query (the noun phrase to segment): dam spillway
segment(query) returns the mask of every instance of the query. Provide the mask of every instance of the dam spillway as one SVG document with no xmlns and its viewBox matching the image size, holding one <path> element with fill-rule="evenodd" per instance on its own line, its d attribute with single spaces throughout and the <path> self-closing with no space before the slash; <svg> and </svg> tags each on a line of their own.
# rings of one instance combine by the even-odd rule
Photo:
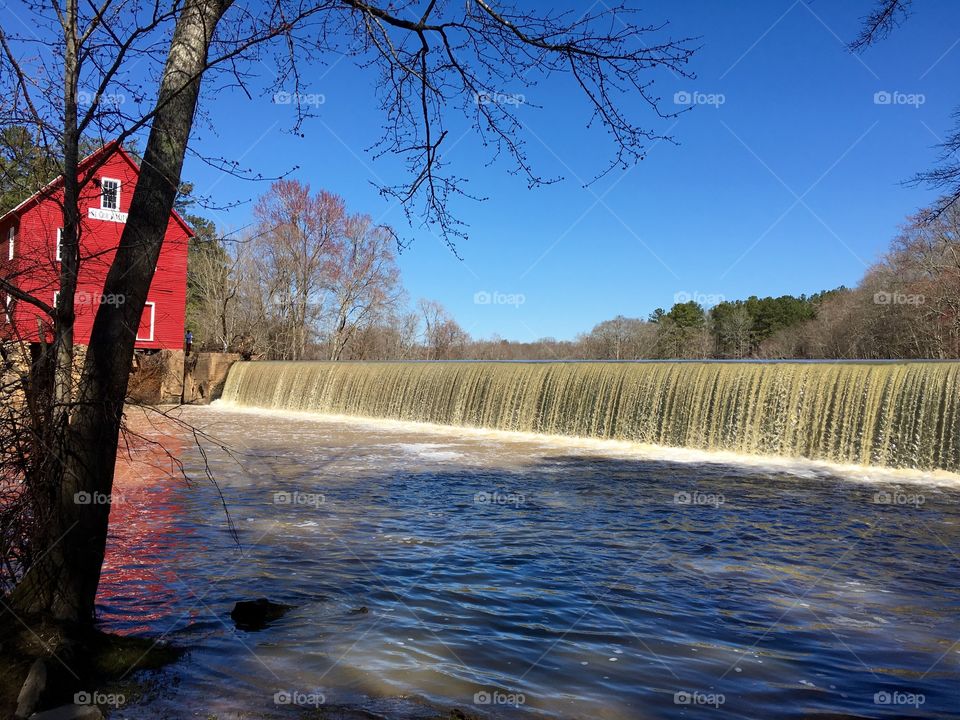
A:
<svg viewBox="0 0 960 720">
<path fill-rule="evenodd" d="M 675 447 L 804 458 L 848 464 L 960 471 L 960 362 L 822 362 L 651 362 L 629 363 L 585 362 L 383 362 L 361 363 L 258 361 L 235 363 L 228 376 L 221 399 L 236 406 L 424 422 L 448 425 L 619 440 Z"/>
</svg>

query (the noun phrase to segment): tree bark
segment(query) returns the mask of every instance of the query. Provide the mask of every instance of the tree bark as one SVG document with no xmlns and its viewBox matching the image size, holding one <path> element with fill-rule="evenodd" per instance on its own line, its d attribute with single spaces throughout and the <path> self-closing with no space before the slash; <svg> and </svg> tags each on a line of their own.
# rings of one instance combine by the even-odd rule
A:
<svg viewBox="0 0 960 720">
<path fill-rule="evenodd" d="M 55 304 L 56 316 L 56 331 L 54 339 L 55 364 L 54 368 L 53 395 L 54 419 L 51 438 L 63 437 L 62 429 L 67 423 L 72 394 L 73 377 L 75 300 L 79 262 L 79 220 L 78 213 L 79 185 L 77 176 L 79 159 L 78 111 L 77 107 L 80 61 L 78 52 L 77 25 L 78 19 L 77 0 L 67 0 L 65 12 L 64 110 L 63 224 L 60 245 L 61 257 L 59 295 Z"/>
<path fill-rule="evenodd" d="M 94 620 L 95 600 L 106 545 L 110 502 L 97 502 L 111 496 L 121 420 L 137 330 L 179 185 L 180 177 L 213 31 L 233 0 L 188 0 L 175 26 L 160 88 L 157 106 L 138 181 L 118 250 L 105 282 L 104 293 L 126 297 L 123 304 L 101 304 L 95 318 L 76 401 L 63 444 L 63 478 L 59 486 L 52 542 L 18 585 L 12 598 L 14 607 L 24 613 L 46 615 L 59 620 L 86 623 Z M 89 498 L 91 502 L 78 502 L 78 498 Z"/>
</svg>

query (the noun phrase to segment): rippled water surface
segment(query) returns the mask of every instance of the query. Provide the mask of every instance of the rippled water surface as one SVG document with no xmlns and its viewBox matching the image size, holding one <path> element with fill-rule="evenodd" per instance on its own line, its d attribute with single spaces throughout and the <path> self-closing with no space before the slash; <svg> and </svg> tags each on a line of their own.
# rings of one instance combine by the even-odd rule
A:
<svg viewBox="0 0 960 720">
<path fill-rule="evenodd" d="M 475 717 L 627 718 L 956 717 L 960 707 L 960 485 L 952 478 L 831 469 L 796 463 L 719 461 L 608 444 L 375 423 L 251 413 L 214 407 L 185 409 L 181 415 L 230 448 L 202 441 L 240 542 L 231 535 L 217 490 L 205 479 L 202 458 L 188 432 L 131 418 L 148 435 L 159 435 L 196 482 L 190 487 L 168 473 L 170 463 L 155 446 L 138 444 L 118 476 L 113 532 L 100 595 L 100 612 L 105 629 L 163 637 L 191 649 L 184 659 L 153 676 L 149 691 L 117 712 L 116 717 L 344 717 L 433 718 L 456 707 Z M 266 597 L 295 606 L 285 617 L 257 633 L 236 630 L 228 615 L 235 600 Z"/>
</svg>

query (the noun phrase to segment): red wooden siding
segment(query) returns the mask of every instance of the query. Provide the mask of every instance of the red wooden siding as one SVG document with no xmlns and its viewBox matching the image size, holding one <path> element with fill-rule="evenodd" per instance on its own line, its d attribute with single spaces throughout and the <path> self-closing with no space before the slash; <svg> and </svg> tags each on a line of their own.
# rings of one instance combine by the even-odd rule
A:
<svg viewBox="0 0 960 720">
<path fill-rule="evenodd" d="M 55 186 L 37 194 L 0 219 L 0 271 L 22 290 L 51 305 L 59 289 L 58 230 L 62 224 L 62 191 Z M 190 231 L 179 216 L 173 213 L 170 218 L 137 336 L 136 347 L 142 349 L 182 349 L 185 319 L 187 254 Z M 115 214 L 102 211 L 99 181 L 88 185 L 80 195 L 80 245 L 81 259 L 76 299 L 75 343 L 88 344 L 95 314 L 100 302 L 114 302 L 123 300 L 103 296 L 103 286 L 125 224 L 101 217 Z M 113 145 L 101 151 L 109 153 L 108 159 L 96 173 L 96 179 L 108 178 L 120 181 L 119 213 L 127 213 L 140 170 L 126 152 Z M 0 337 L 19 336 L 32 343 L 40 339 L 39 321 L 49 339 L 50 320 L 43 312 L 21 300 L 12 304 L 12 323 L 0 311 Z M 11 226 L 15 229 L 14 258 L 8 259 L 8 231 Z M 82 169 L 95 155 L 80 164 Z"/>
</svg>

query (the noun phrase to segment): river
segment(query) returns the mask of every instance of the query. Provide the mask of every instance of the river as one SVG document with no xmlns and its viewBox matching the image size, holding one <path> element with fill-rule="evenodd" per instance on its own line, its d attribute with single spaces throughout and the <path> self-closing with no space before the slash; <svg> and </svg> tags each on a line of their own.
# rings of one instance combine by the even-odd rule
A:
<svg viewBox="0 0 960 720">
<path fill-rule="evenodd" d="M 805 461 L 662 449 L 626 443 L 421 425 L 399 422 L 214 407 L 174 410 L 177 417 L 201 429 L 200 451 L 189 429 L 129 409 L 131 425 L 167 449 L 134 438 L 117 475 L 112 531 L 98 600 L 103 629 L 159 637 L 190 649 L 182 660 L 148 677 L 148 691 L 117 709 L 114 717 L 292 718 L 297 717 L 434 718 L 454 707 L 480 718 L 753 718 L 954 717 L 960 704 L 960 479 L 945 473 L 834 466 Z M 228 615 L 235 600 L 265 597 L 295 606 L 286 616 L 256 633 L 236 629 Z M 182 463 L 191 485 L 181 479 L 166 452 Z M 204 454 L 220 489 L 206 479 Z"/>
</svg>

